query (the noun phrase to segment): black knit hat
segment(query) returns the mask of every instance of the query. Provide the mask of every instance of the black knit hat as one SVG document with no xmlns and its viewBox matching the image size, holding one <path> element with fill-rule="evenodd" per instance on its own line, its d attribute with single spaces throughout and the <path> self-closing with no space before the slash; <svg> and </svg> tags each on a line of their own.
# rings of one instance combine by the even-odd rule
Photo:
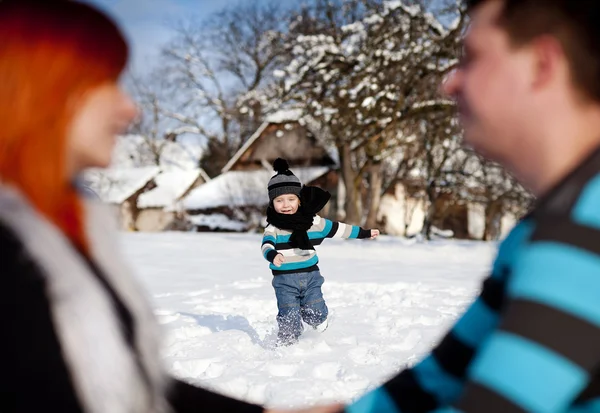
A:
<svg viewBox="0 0 600 413">
<path fill-rule="evenodd" d="M 278 196 L 286 194 L 294 194 L 299 196 L 302 185 L 300 181 L 289 169 L 289 165 L 287 161 L 278 157 L 273 164 L 273 168 L 278 173 L 270 179 L 268 185 L 268 190 L 269 200 L 271 201 Z"/>
</svg>

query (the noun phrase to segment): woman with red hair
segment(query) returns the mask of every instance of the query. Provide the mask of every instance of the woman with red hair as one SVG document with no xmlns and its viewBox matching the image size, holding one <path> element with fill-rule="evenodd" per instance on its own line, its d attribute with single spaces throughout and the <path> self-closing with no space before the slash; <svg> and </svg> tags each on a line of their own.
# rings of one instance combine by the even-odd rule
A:
<svg viewBox="0 0 600 413">
<path fill-rule="evenodd" d="M 1 0 L 0 5 L 0 252 L 2 258 L 0 312 L 3 316 L 0 355 L 3 359 L 0 377 L 0 411 L 25 413 L 46 411 L 112 413 L 215 412 L 263 412 L 261 407 L 228 398 L 170 378 L 161 365 L 158 330 L 151 308 L 120 258 L 112 222 L 103 205 L 83 198 L 74 183 L 83 168 L 108 166 L 117 134 L 123 133 L 136 114 L 134 103 L 120 90 L 117 81 L 127 61 L 128 47 L 117 27 L 105 16 L 89 6 L 68 0 Z"/>
</svg>

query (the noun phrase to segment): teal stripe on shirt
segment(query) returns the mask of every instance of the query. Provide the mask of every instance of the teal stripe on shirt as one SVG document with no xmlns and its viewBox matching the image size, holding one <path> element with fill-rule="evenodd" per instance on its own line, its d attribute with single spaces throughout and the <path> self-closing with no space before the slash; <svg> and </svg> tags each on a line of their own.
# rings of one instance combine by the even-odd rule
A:
<svg viewBox="0 0 600 413">
<path fill-rule="evenodd" d="M 324 219 L 325 223 L 324 229 L 321 231 L 309 231 L 308 233 L 309 239 L 314 239 L 325 238 L 329 233 L 330 232 L 333 225 L 331 221 L 330 220 Z"/>
<path fill-rule="evenodd" d="M 276 238 L 270 235 L 265 235 L 263 238 L 263 244 L 267 241 L 271 241 L 272 243 L 276 243 Z"/>
<path fill-rule="evenodd" d="M 345 413 L 401 413 L 385 389 L 381 387 L 379 387 L 363 396 L 356 401 L 345 408 Z"/>
<path fill-rule="evenodd" d="M 574 221 L 575 221 L 583 225 L 586 225 L 596 229 L 600 229 L 600 211 L 598 207 L 598 201 L 600 198 L 600 174 L 588 182 L 581 194 L 577 203 L 572 212 Z"/>
<path fill-rule="evenodd" d="M 595 325 L 600 327 L 600 308 L 599 304 L 600 280 L 600 257 L 580 249 L 562 244 L 550 242 L 537 242 L 529 247 L 512 276 L 512 282 L 507 286 L 509 295 L 513 297 L 533 300 L 580 317 Z"/>
<path fill-rule="evenodd" d="M 318 256 L 314 255 L 311 259 L 305 261 L 290 263 L 284 263 L 279 267 L 274 266 L 276 265 L 270 264 L 270 268 L 274 270 L 285 271 L 289 271 L 301 269 L 305 268 L 310 267 L 318 263 Z"/>
<path fill-rule="evenodd" d="M 285 243 L 289 242 L 289 240 L 291 236 L 291 234 L 286 234 L 288 235 L 277 235 L 276 242 L 277 243 Z"/>
<path fill-rule="evenodd" d="M 521 253 L 524 240 L 529 238 L 535 227 L 531 221 L 522 221 L 513 228 L 505 239 L 500 244 L 497 256 L 494 261 L 492 273 L 492 278 L 503 279 L 505 274 L 504 270 L 506 266 L 511 266 L 516 257 Z"/>
<path fill-rule="evenodd" d="M 541 412 L 556 412 L 565 411 L 572 400 L 571 394 L 576 394 L 583 389 L 587 381 L 587 375 L 584 370 L 558 354 L 534 342 L 515 335 L 503 332 L 498 332 L 491 338 L 472 365 L 471 376 L 473 380 L 504 396 L 527 411 Z"/>
</svg>

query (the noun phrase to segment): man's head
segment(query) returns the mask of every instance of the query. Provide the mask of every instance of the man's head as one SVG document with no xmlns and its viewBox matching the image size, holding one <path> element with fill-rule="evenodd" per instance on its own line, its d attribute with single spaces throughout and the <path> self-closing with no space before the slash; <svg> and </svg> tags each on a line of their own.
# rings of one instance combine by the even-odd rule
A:
<svg viewBox="0 0 600 413">
<path fill-rule="evenodd" d="M 445 82 L 444 89 L 447 94 L 454 96 L 457 100 L 467 143 L 488 157 L 506 164 L 521 162 L 538 149 L 540 143 L 546 143 L 546 133 L 554 121 L 572 113 L 581 113 L 580 109 L 600 104 L 600 0 L 466 0 L 472 22 L 465 38 L 464 56 L 461 64 Z"/>
</svg>

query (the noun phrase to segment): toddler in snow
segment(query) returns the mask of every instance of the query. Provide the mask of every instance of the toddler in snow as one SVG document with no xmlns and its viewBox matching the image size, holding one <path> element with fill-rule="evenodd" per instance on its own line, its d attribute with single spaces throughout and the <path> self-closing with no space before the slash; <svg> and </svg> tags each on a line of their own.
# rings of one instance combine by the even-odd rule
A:
<svg viewBox="0 0 600 413">
<path fill-rule="evenodd" d="M 264 258 L 271 263 L 269 267 L 274 275 L 272 283 L 275 290 L 278 308 L 277 320 L 279 325 L 278 344 L 287 345 L 295 343 L 303 331 L 302 320 L 319 332 L 327 328 L 328 309 L 323 298 L 321 287 L 324 281 L 317 266 L 318 258 L 314 246 L 320 245 L 325 238 L 373 239 L 379 235 L 378 229 L 366 230 L 359 227 L 331 221 L 316 215 L 330 200 L 330 193 L 318 187 L 303 186 L 300 181 L 289 169 L 287 161 L 279 158 L 273 164 L 276 173 L 268 183 L 269 206 L 267 210 L 267 225 L 262 241 L 262 251 Z"/>
</svg>

